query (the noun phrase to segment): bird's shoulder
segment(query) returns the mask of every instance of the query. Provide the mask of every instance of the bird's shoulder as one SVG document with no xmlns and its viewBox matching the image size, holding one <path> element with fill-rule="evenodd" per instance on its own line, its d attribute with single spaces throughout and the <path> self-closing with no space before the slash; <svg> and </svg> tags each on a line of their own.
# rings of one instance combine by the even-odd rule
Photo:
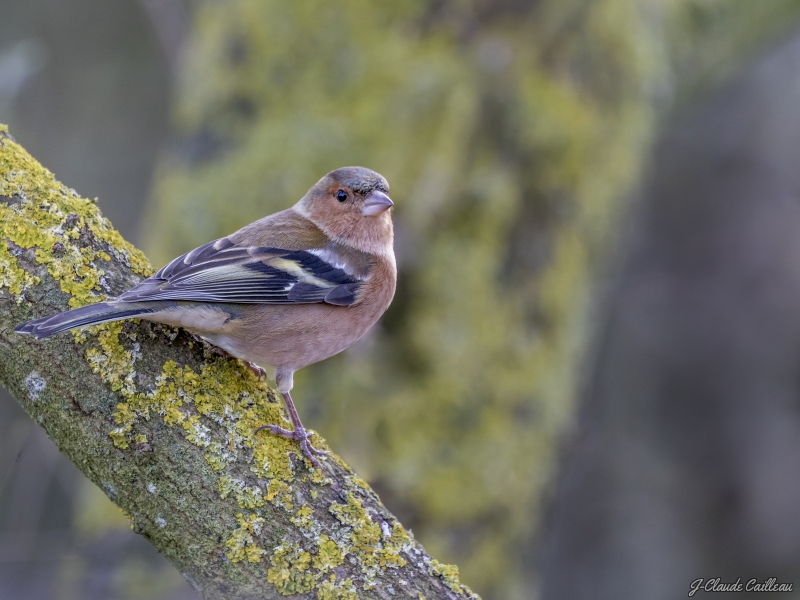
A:
<svg viewBox="0 0 800 600">
<path fill-rule="evenodd" d="M 240 229 L 227 237 L 234 245 L 242 247 L 261 247 L 280 248 L 286 250 L 298 251 L 324 248 L 330 240 L 326 234 L 310 220 L 293 209 L 293 207 L 262 218 Z"/>
</svg>

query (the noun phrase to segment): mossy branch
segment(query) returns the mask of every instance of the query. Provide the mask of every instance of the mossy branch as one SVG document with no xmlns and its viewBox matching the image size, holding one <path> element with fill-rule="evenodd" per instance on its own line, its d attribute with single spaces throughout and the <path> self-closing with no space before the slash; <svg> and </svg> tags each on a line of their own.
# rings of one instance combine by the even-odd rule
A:
<svg viewBox="0 0 800 600">
<path fill-rule="evenodd" d="M 319 470 L 311 468 L 291 441 L 254 430 L 265 423 L 289 424 L 273 392 L 233 358 L 223 357 L 185 332 L 145 322 L 129 321 L 99 326 L 39 341 L 12 333 L 15 326 L 25 321 L 113 296 L 145 277 L 151 269 L 143 255 L 120 237 L 93 203 L 61 184 L 8 135 L 7 128 L 0 125 L 0 381 L 71 460 L 130 516 L 132 528 L 149 539 L 207 599 L 279 598 L 283 596 L 322 599 L 397 598 L 434 599 L 478 598 L 458 582 L 457 569 L 432 559 L 381 503 L 373 491 L 333 454 Z M 315 437 L 317 447 L 326 447 L 325 441 Z"/>
</svg>

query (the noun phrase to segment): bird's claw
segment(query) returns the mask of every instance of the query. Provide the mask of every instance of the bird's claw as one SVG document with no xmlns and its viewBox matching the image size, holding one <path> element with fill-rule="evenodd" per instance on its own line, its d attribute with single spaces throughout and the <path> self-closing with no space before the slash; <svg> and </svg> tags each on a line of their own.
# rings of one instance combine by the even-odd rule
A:
<svg viewBox="0 0 800 600">
<path fill-rule="evenodd" d="M 266 370 L 259 366 L 254 363 L 248 361 L 244 361 L 245 366 L 259 379 L 266 378 Z"/>
<path fill-rule="evenodd" d="M 317 468 L 322 468 L 315 456 L 326 456 L 329 451 L 318 450 L 312 446 L 309 439 L 315 433 L 312 431 L 308 431 L 303 428 L 299 428 L 292 431 L 283 428 L 276 425 L 265 425 L 256 429 L 255 433 L 264 429 L 268 430 L 274 435 L 293 440 L 298 442 L 305 457 Z"/>
</svg>

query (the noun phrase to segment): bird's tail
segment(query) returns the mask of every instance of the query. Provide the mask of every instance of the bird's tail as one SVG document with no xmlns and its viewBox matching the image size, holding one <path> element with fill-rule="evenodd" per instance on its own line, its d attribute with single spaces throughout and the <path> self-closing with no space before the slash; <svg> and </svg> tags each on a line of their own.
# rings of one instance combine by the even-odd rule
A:
<svg viewBox="0 0 800 600">
<path fill-rule="evenodd" d="M 13 329 L 16 333 L 33 335 L 37 339 L 48 337 L 57 333 L 79 327 L 114 321 L 133 317 L 154 311 L 152 308 L 145 308 L 129 304 L 122 304 L 116 305 L 104 302 L 98 303 L 27 322 Z"/>
</svg>

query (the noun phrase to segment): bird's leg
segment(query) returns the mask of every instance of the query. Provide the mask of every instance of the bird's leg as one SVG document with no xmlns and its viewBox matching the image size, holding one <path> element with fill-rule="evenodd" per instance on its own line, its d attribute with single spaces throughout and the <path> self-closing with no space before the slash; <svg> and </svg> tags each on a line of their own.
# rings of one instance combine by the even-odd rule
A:
<svg viewBox="0 0 800 600">
<path fill-rule="evenodd" d="M 263 429 L 268 429 L 272 434 L 298 441 L 302 450 L 304 455 L 310 460 L 315 467 L 320 468 L 320 464 L 315 456 L 323 456 L 329 453 L 325 451 L 318 450 L 311 445 L 309 439 L 313 432 L 308 432 L 304 427 L 297 412 L 289 392 L 283 392 L 282 395 L 285 401 L 294 430 L 290 431 L 276 425 L 267 425 L 259 427 L 255 432 L 257 432 Z"/>
</svg>

